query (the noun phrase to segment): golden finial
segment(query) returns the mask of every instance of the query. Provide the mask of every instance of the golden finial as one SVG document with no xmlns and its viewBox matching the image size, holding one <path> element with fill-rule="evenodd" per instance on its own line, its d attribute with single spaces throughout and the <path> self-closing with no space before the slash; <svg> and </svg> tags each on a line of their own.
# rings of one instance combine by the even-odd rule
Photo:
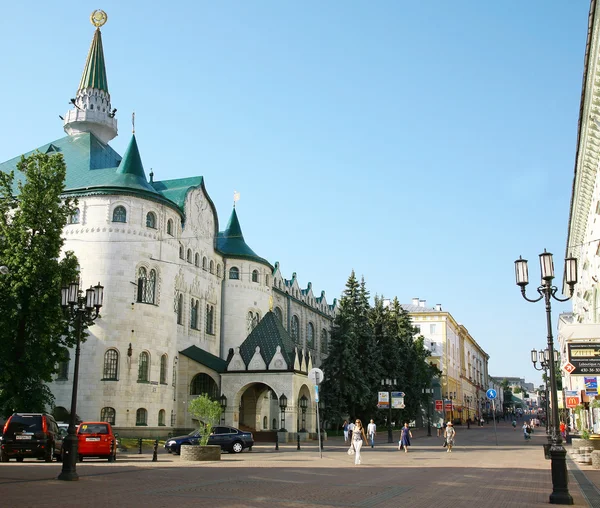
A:
<svg viewBox="0 0 600 508">
<path fill-rule="evenodd" d="M 99 28 L 104 25 L 107 21 L 107 14 L 102 10 L 98 9 L 94 11 L 93 11 L 90 17 L 90 20 L 93 25 L 97 28 Z"/>
<path fill-rule="evenodd" d="M 233 206 L 235 209 L 236 203 L 240 198 L 240 194 L 239 192 L 234 190 L 234 194 L 233 201 L 234 201 Z"/>
<path fill-rule="evenodd" d="M 269 310 L 272 311 L 273 311 L 273 305 L 274 303 L 273 298 L 274 297 L 270 296 L 269 301 Z"/>
<path fill-rule="evenodd" d="M 132 134 L 135 134 L 135 112 L 132 112 Z"/>
</svg>

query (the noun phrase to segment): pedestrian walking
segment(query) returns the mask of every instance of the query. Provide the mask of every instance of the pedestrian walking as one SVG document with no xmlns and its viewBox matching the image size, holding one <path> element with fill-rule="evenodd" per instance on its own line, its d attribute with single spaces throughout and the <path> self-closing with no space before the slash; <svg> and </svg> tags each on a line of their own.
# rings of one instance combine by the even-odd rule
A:
<svg viewBox="0 0 600 508">
<path fill-rule="evenodd" d="M 374 440 L 376 433 L 376 424 L 375 424 L 373 419 L 371 419 L 370 422 L 367 427 L 367 433 L 372 449 L 374 446 Z"/>
<path fill-rule="evenodd" d="M 566 425 L 564 421 L 561 421 L 559 427 L 560 433 L 564 441 L 565 439 L 566 441 Z"/>
<path fill-rule="evenodd" d="M 408 451 L 408 446 L 410 446 L 410 438 L 412 438 L 412 435 L 407 423 L 405 421 L 405 423 L 401 430 L 401 435 L 399 443 L 399 448 L 397 449 L 401 450 L 403 446 L 404 448 L 405 453 L 409 452 Z"/>
<path fill-rule="evenodd" d="M 348 443 L 348 432 L 349 434 L 348 427 L 348 421 L 346 420 L 345 419 L 342 426 L 343 430 L 345 443 Z"/>
<path fill-rule="evenodd" d="M 351 446 L 354 450 L 355 460 L 355 465 L 361 465 L 361 450 L 363 443 L 368 444 L 368 443 L 362 423 L 360 419 L 357 419 L 353 427 L 351 439 Z"/>
<path fill-rule="evenodd" d="M 516 430 L 516 424 L 517 424 L 516 420 L 513 420 L 512 422 L 513 430 L 517 431 Z"/>
<path fill-rule="evenodd" d="M 525 441 L 526 440 L 530 438 L 529 432 L 530 433 L 529 425 L 525 422 L 524 423 L 522 427 Z"/>
<path fill-rule="evenodd" d="M 455 440 L 456 433 L 454 428 L 452 422 L 448 422 L 446 425 L 446 429 L 444 433 L 445 441 L 447 448 L 447 453 L 451 453 Z"/>
<path fill-rule="evenodd" d="M 442 425 L 439 421 L 436 425 L 437 429 L 437 437 L 441 437 L 442 435 Z"/>
<path fill-rule="evenodd" d="M 352 421 L 352 419 L 350 419 L 348 425 L 348 429 L 349 437 L 350 441 L 352 439 L 352 435 L 355 425 Z"/>
</svg>

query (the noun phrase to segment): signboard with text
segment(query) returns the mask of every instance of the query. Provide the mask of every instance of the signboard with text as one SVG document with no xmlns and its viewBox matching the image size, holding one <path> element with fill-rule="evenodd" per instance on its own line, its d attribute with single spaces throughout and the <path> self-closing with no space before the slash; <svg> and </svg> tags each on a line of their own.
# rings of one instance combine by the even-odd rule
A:
<svg viewBox="0 0 600 508">
<path fill-rule="evenodd" d="M 598 395 L 597 381 L 597 377 L 584 377 L 584 381 L 586 394 L 588 396 L 594 396 Z"/>
<path fill-rule="evenodd" d="M 442 411 L 443 409 L 443 401 L 441 400 L 435 400 L 435 410 L 438 411 Z"/>
<path fill-rule="evenodd" d="M 392 408 L 397 409 L 403 409 L 405 408 L 404 399 L 404 392 L 391 392 L 392 398 L 391 402 L 392 404 Z"/>
<path fill-rule="evenodd" d="M 574 367 L 568 372 L 572 375 L 593 375 L 600 374 L 600 342 L 574 342 L 567 344 L 568 362 L 566 362 Z"/>
<path fill-rule="evenodd" d="M 452 401 L 450 400 L 445 400 L 444 402 L 445 410 L 448 411 L 452 411 Z"/>
<path fill-rule="evenodd" d="M 566 407 L 569 408 L 574 408 L 580 403 L 579 396 L 578 392 L 575 390 L 565 390 L 565 399 Z"/>
<path fill-rule="evenodd" d="M 378 403 L 377 407 L 380 408 L 389 408 L 390 401 L 389 400 L 389 392 L 385 391 L 385 392 L 381 391 L 379 392 L 378 393 Z"/>
</svg>

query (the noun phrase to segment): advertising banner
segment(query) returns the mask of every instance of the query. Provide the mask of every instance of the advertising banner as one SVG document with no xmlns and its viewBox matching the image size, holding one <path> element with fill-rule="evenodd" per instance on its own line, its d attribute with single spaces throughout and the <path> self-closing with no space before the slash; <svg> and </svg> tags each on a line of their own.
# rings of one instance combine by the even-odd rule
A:
<svg viewBox="0 0 600 508">
<path fill-rule="evenodd" d="M 579 394 L 578 391 L 574 390 L 565 390 L 565 399 L 566 407 L 569 408 L 575 408 L 580 402 Z"/>
<path fill-rule="evenodd" d="M 446 400 L 444 401 L 445 411 L 452 411 L 452 401 L 450 400 Z"/>
<path fill-rule="evenodd" d="M 380 391 L 379 393 L 378 391 L 378 403 L 377 407 L 380 408 L 389 408 L 389 392 L 384 392 Z"/>
<path fill-rule="evenodd" d="M 435 410 L 438 411 L 442 411 L 443 409 L 443 400 L 435 400 Z"/>
<path fill-rule="evenodd" d="M 598 395 L 597 381 L 597 377 L 584 377 L 584 379 L 586 395 L 590 396 L 594 396 Z"/>
<path fill-rule="evenodd" d="M 405 393 L 403 392 L 391 392 L 392 398 L 392 408 L 397 409 L 405 409 L 404 398 Z"/>
<path fill-rule="evenodd" d="M 593 375 L 600 374 L 600 342 L 576 342 L 567 344 L 568 360 L 569 368 L 568 370 L 571 375 Z"/>
</svg>

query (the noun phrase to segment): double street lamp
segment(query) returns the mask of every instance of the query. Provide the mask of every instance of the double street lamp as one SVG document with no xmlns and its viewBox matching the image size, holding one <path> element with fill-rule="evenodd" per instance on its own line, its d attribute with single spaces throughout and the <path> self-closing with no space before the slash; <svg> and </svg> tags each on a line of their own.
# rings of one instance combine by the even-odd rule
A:
<svg viewBox="0 0 600 508">
<path fill-rule="evenodd" d="M 222 394 L 219 400 L 222 411 L 221 414 L 221 423 L 224 424 L 225 422 L 225 413 L 227 406 L 227 397 L 223 394 Z"/>
<path fill-rule="evenodd" d="M 558 288 L 552 284 L 554 277 L 554 267 L 552 254 L 545 251 L 539 255 L 541 274 L 541 284 L 537 289 L 539 298 L 531 299 L 526 296 L 526 287 L 529 283 L 527 261 L 521 258 L 515 261 L 516 284 L 520 287 L 523 298 L 529 302 L 535 303 L 543 299 L 546 307 L 547 343 L 548 359 L 554 359 L 554 350 L 551 314 L 551 299 L 561 302 L 568 301 L 573 295 L 574 287 L 577 282 L 577 259 L 571 257 L 565 259 L 565 281 L 569 287 L 569 297 L 562 299 L 556 296 Z M 549 361 L 550 385 L 552 412 L 552 442 L 550 450 L 553 490 L 549 498 L 551 504 L 573 504 L 573 499 L 568 490 L 568 478 L 566 462 L 566 451 L 562 443 L 562 438 L 559 431 L 559 419 L 556 370 L 556 365 L 554 361 Z"/>
<path fill-rule="evenodd" d="M 307 432 L 305 426 L 306 428 L 306 412 L 308 405 L 308 398 L 304 395 L 301 396 L 299 400 L 299 405 L 302 411 L 302 426 L 300 430 L 300 432 Z"/>
<path fill-rule="evenodd" d="M 72 395 L 68 433 L 63 442 L 63 459 L 62 470 L 58 477 L 59 480 L 70 481 L 79 480 L 76 468 L 78 457 L 78 438 L 76 434 L 76 414 L 80 351 L 81 336 L 84 325 L 90 326 L 98 316 L 103 303 L 103 287 L 98 283 L 96 287 L 91 287 L 85 291 L 84 297 L 79 285 L 79 280 L 61 288 L 61 306 L 66 317 L 74 326 L 77 338 L 76 347 L 73 380 Z"/>
<path fill-rule="evenodd" d="M 421 392 L 425 395 L 427 408 L 427 436 L 431 438 L 431 427 L 430 412 L 431 396 L 434 392 L 433 388 L 423 388 Z"/>
<path fill-rule="evenodd" d="M 550 363 L 550 354 L 548 349 L 541 351 L 543 350 L 536 351 L 534 348 L 531 352 L 531 358 L 533 365 L 536 370 L 545 372 L 545 395 L 546 429 L 547 436 L 550 441 L 549 407 L 548 392 L 548 371 Z M 554 363 L 558 362 L 558 352 L 554 350 Z M 540 363 L 540 367 L 538 369 L 537 365 L 538 359 Z"/>
<path fill-rule="evenodd" d="M 393 386 L 397 385 L 397 380 L 395 379 L 386 378 L 381 380 L 382 387 L 387 388 L 388 394 L 388 443 L 393 443 L 392 418 L 392 395 L 391 391 Z"/>
</svg>

